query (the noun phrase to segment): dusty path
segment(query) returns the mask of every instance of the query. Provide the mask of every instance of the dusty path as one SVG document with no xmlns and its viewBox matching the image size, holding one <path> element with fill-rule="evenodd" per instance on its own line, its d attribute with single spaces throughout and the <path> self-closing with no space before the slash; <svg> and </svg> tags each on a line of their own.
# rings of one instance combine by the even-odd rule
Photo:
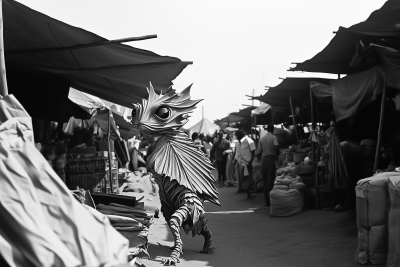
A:
<svg viewBox="0 0 400 267">
<path fill-rule="evenodd" d="M 193 238 L 181 231 L 183 242 L 183 254 L 180 262 L 177 266 L 234 266 L 337 266 L 361 266 L 353 260 L 353 255 L 357 245 L 357 232 L 355 220 L 352 212 L 337 213 L 332 211 L 309 210 L 291 217 L 269 217 L 269 208 L 261 207 L 264 203 L 262 194 L 258 194 L 254 200 L 245 200 L 245 194 L 234 195 L 236 188 L 219 188 L 220 194 L 220 200 L 223 206 L 219 207 L 209 203 L 205 203 L 210 229 L 213 233 L 213 240 L 217 251 L 212 254 L 199 254 L 203 244 L 203 239 L 200 235 Z M 173 239 L 162 216 L 150 227 L 149 243 L 150 241 L 149 251 L 154 260 L 141 260 L 147 266 L 161 266 L 160 260 L 169 255 L 170 251 L 169 247 L 173 245 Z M 159 204 L 158 198 L 152 197 L 153 201 L 145 201 L 149 204 Z"/>
</svg>

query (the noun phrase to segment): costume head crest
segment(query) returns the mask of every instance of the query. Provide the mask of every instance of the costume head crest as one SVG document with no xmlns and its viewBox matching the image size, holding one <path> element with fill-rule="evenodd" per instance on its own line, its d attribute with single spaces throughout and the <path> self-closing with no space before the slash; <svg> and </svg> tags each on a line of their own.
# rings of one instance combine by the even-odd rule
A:
<svg viewBox="0 0 400 267">
<path fill-rule="evenodd" d="M 189 86 L 180 93 L 176 93 L 174 89 L 170 88 L 165 95 L 155 93 L 151 82 L 149 88 L 147 88 L 149 95 L 147 100 L 143 99 L 141 104 L 133 104 L 134 106 L 132 113 L 132 124 L 137 127 L 142 134 L 146 136 L 154 136 L 154 137 L 169 133 L 176 133 L 188 120 L 192 111 L 201 100 L 190 100 L 190 89 L 192 85 Z"/>
</svg>

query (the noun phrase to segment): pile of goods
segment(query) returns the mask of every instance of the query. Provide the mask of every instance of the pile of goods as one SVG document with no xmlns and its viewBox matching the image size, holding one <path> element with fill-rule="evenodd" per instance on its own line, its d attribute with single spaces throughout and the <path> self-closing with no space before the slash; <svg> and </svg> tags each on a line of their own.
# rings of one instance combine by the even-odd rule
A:
<svg viewBox="0 0 400 267">
<path fill-rule="evenodd" d="M 287 167 L 280 169 L 279 173 L 280 175 L 276 177 L 274 187 L 270 194 L 271 205 L 270 216 L 288 216 L 293 215 L 300 212 L 304 210 L 303 190 L 305 187 L 304 183 L 301 182 L 301 177 L 295 174 L 296 167 L 294 163 L 293 164 L 289 163 Z"/>
<path fill-rule="evenodd" d="M 150 226 L 155 218 L 158 218 L 159 211 L 157 207 L 145 206 L 143 202 L 139 202 L 135 197 L 129 196 L 104 194 L 94 193 L 92 196 L 89 191 L 79 188 L 75 190 L 71 190 L 71 192 L 76 199 L 82 204 L 89 206 L 107 217 L 111 225 L 122 235 L 129 240 L 129 262 L 138 262 L 140 257 L 145 255 L 149 256 L 147 252 L 148 239 L 147 239 Z M 121 202 L 129 205 L 119 204 Z M 114 201 L 119 203 L 109 202 Z"/>
<path fill-rule="evenodd" d="M 399 266 L 400 258 L 400 177 L 399 172 L 383 172 L 375 175 L 371 177 L 360 180 L 357 184 L 356 190 L 357 212 L 358 242 L 358 246 L 355 253 L 355 260 L 361 264 L 385 264 L 389 267 Z"/>
<path fill-rule="evenodd" d="M 287 149 L 282 150 L 278 162 L 278 167 L 276 171 L 276 178 L 274 187 L 270 194 L 271 204 L 270 216 L 289 216 L 304 211 L 304 197 L 306 186 L 314 186 L 313 175 L 314 170 L 312 164 L 312 149 L 309 147 L 292 146 Z"/>
<path fill-rule="evenodd" d="M 46 142 L 36 146 L 48 162 L 64 183 L 66 182 L 66 174 L 64 169 L 67 162 L 67 154 L 69 143 L 69 139 L 62 141 L 55 141 L 50 139 Z"/>
<path fill-rule="evenodd" d="M 67 186 L 71 189 L 78 187 L 92 192 L 107 193 L 111 193 L 111 185 L 109 176 L 108 151 L 97 151 L 99 152 L 87 153 L 68 153 L 68 165 L 67 169 L 69 174 L 67 181 Z M 117 162 L 113 151 L 112 154 L 112 181 L 114 192 L 117 188 L 117 176 L 118 172 L 117 167 Z"/>
<path fill-rule="evenodd" d="M 312 165 L 312 151 L 311 147 L 300 148 L 302 147 L 300 146 L 293 145 L 286 149 L 282 150 L 281 154 L 280 154 L 278 162 L 278 166 L 285 166 L 289 163 L 292 162 L 296 162 L 294 163 L 299 164 L 303 162 L 306 165 Z"/>
</svg>

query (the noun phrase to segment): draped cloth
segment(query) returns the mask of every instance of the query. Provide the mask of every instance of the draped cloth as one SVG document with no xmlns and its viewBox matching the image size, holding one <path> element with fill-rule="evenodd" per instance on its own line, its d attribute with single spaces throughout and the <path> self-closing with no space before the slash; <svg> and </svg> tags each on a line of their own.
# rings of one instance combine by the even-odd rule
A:
<svg viewBox="0 0 400 267">
<path fill-rule="evenodd" d="M 324 133 L 323 138 L 327 143 L 326 148 L 329 152 L 328 163 L 329 173 L 331 178 L 334 182 L 335 188 L 343 190 L 347 190 L 348 184 L 348 175 L 346 167 L 339 140 L 334 127 L 331 127 Z"/>
</svg>

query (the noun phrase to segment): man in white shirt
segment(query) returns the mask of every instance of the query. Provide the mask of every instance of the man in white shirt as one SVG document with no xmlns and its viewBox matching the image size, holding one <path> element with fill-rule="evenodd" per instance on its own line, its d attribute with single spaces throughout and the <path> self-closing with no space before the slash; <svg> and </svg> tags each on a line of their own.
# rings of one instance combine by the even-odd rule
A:
<svg viewBox="0 0 400 267">
<path fill-rule="evenodd" d="M 236 144 L 234 164 L 239 164 L 239 174 L 238 172 L 239 187 L 237 193 L 239 193 L 242 191 L 246 191 L 248 200 L 256 197 L 251 195 L 250 190 L 252 186 L 253 182 L 253 170 L 252 163 L 254 159 L 255 155 L 255 145 L 252 139 L 246 136 L 243 130 L 238 130 L 235 134 L 239 142 Z"/>
</svg>

